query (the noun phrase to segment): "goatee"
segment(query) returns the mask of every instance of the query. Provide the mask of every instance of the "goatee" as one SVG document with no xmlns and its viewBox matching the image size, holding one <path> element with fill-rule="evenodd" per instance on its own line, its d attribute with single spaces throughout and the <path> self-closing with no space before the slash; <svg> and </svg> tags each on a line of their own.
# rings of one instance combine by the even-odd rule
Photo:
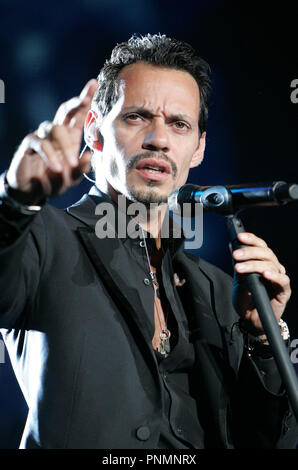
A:
<svg viewBox="0 0 298 470">
<path fill-rule="evenodd" d="M 129 199 L 130 199 L 135 202 L 139 202 L 144 204 L 145 205 L 154 204 L 161 204 L 168 203 L 168 196 L 167 196 L 160 194 L 156 191 L 148 189 L 147 190 L 141 189 L 136 189 L 133 185 L 129 190 Z M 156 182 L 151 182 L 147 185 L 149 186 L 153 186 Z"/>
</svg>

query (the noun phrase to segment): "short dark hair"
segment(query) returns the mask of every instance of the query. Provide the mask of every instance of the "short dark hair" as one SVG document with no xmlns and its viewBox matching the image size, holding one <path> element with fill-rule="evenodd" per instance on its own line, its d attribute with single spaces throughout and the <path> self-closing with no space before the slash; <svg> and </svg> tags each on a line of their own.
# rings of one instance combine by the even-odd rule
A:
<svg viewBox="0 0 298 470">
<path fill-rule="evenodd" d="M 100 114 L 102 118 L 107 115 L 118 98 L 118 86 L 117 79 L 120 72 L 124 67 L 139 62 L 144 62 L 153 65 L 185 71 L 192 75 L 198 84 L 200 97 L 199 124 L 199 129 L 200 133 L 204 132 L 207 128 L 208 116 L 208 107 L 211 90 L 211 72 L 208 63 L 197 55 L 196 51 L 187 42 L 181 41 L 159 34 L 140 36 L 134 34 L 128 41 L 116 45 L 112 51 L 111 56 L 105 63 L 98 76 L 98 88 L 94 96 L 93 102 Z"/>
</svg>

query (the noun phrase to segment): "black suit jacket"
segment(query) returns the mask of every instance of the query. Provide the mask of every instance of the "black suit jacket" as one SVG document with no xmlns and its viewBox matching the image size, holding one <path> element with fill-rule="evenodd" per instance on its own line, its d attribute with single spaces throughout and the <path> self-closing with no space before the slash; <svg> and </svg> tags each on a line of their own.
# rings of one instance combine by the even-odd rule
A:
<svg viewBox="0 0 298 470">
<path fill-rule="evenodd" d="M 79 203 L 63 212 L 47 204 L 12 246 L 0 250 L 0 324 L 15 372 L 29 407 L 29 413 L 20 448 L 120 448 L 124 449 L 155 448 L 158 441 L 161 416 L 161 385 L 156 360 L 151 346 L 152 334 L 149 324 L 144 333 L 145 311 L 153 312 L 153 304 L 144 303 L 146 285 L 136 275 L 121 241 L 117 238 L 98 239 L 93 229 L 99 218 L 95 214 L 95 201 L 86 195 Z M 291 419 L 286 394 L 273 394 L 264 386 L 260 365 L 243 354 L 243 340 L 236 328 L 231 338 L 231 327 L 237 319 L 231 300 L 232 279 L 218 268 L 179 250 L 173 260 L 174 271 L 187 280 L 184 286 L 175 290 L 191 320 L 192 336 L 196 351 L 197 383 L 200 419 L 205 429 L 206 447 L 295 447 L 295 433 L 289 429 Z"/>
</svg>

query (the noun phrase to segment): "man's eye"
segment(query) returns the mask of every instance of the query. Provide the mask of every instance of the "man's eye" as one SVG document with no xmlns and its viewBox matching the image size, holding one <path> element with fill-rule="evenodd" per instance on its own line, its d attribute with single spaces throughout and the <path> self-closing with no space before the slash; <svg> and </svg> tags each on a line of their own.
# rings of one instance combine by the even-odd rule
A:
<svg viewBox="0 0 298 470">
<path fill-rule="evenodd" d="M 174 123 L 175 127 L 177 127 L 177 128 L 182 130 L 184 129 L 188 129 L 188 125 L 184 122 L 180 121 L 178 121 Z"/>
<path fill-rule="evenodd" d="M 125 116 L 125 120 L 136 121 L 140 120 L 142 118 L 137 114 L 132 113 L 132 114 L 127 115 Z"/>
</svg>

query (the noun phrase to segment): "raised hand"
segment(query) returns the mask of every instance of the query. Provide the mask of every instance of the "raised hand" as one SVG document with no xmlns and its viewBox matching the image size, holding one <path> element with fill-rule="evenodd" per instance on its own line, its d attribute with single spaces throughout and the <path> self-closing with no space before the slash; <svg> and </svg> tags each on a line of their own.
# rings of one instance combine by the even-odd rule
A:
<svg viewBox="0 0 298 470">
<path fill-rule="evenodd" d="M 90 170 L 90 152 L 86 151 L 79 160 L 79 155 L 85 120 L 98 82 L 93 78 L 87 83 L 79 96 L 71 99 L 60 106 L 50 127 L 50 132 L 43 136 L 41 128 L 26 136 L 20 145 L 12 160 L 6 176 L 7 182 L 13 193 L 13 197 L 23 204 L 36 204 L 47 198 L 61 194 L 79 182 L 83 174 Z"/>
</svg>

